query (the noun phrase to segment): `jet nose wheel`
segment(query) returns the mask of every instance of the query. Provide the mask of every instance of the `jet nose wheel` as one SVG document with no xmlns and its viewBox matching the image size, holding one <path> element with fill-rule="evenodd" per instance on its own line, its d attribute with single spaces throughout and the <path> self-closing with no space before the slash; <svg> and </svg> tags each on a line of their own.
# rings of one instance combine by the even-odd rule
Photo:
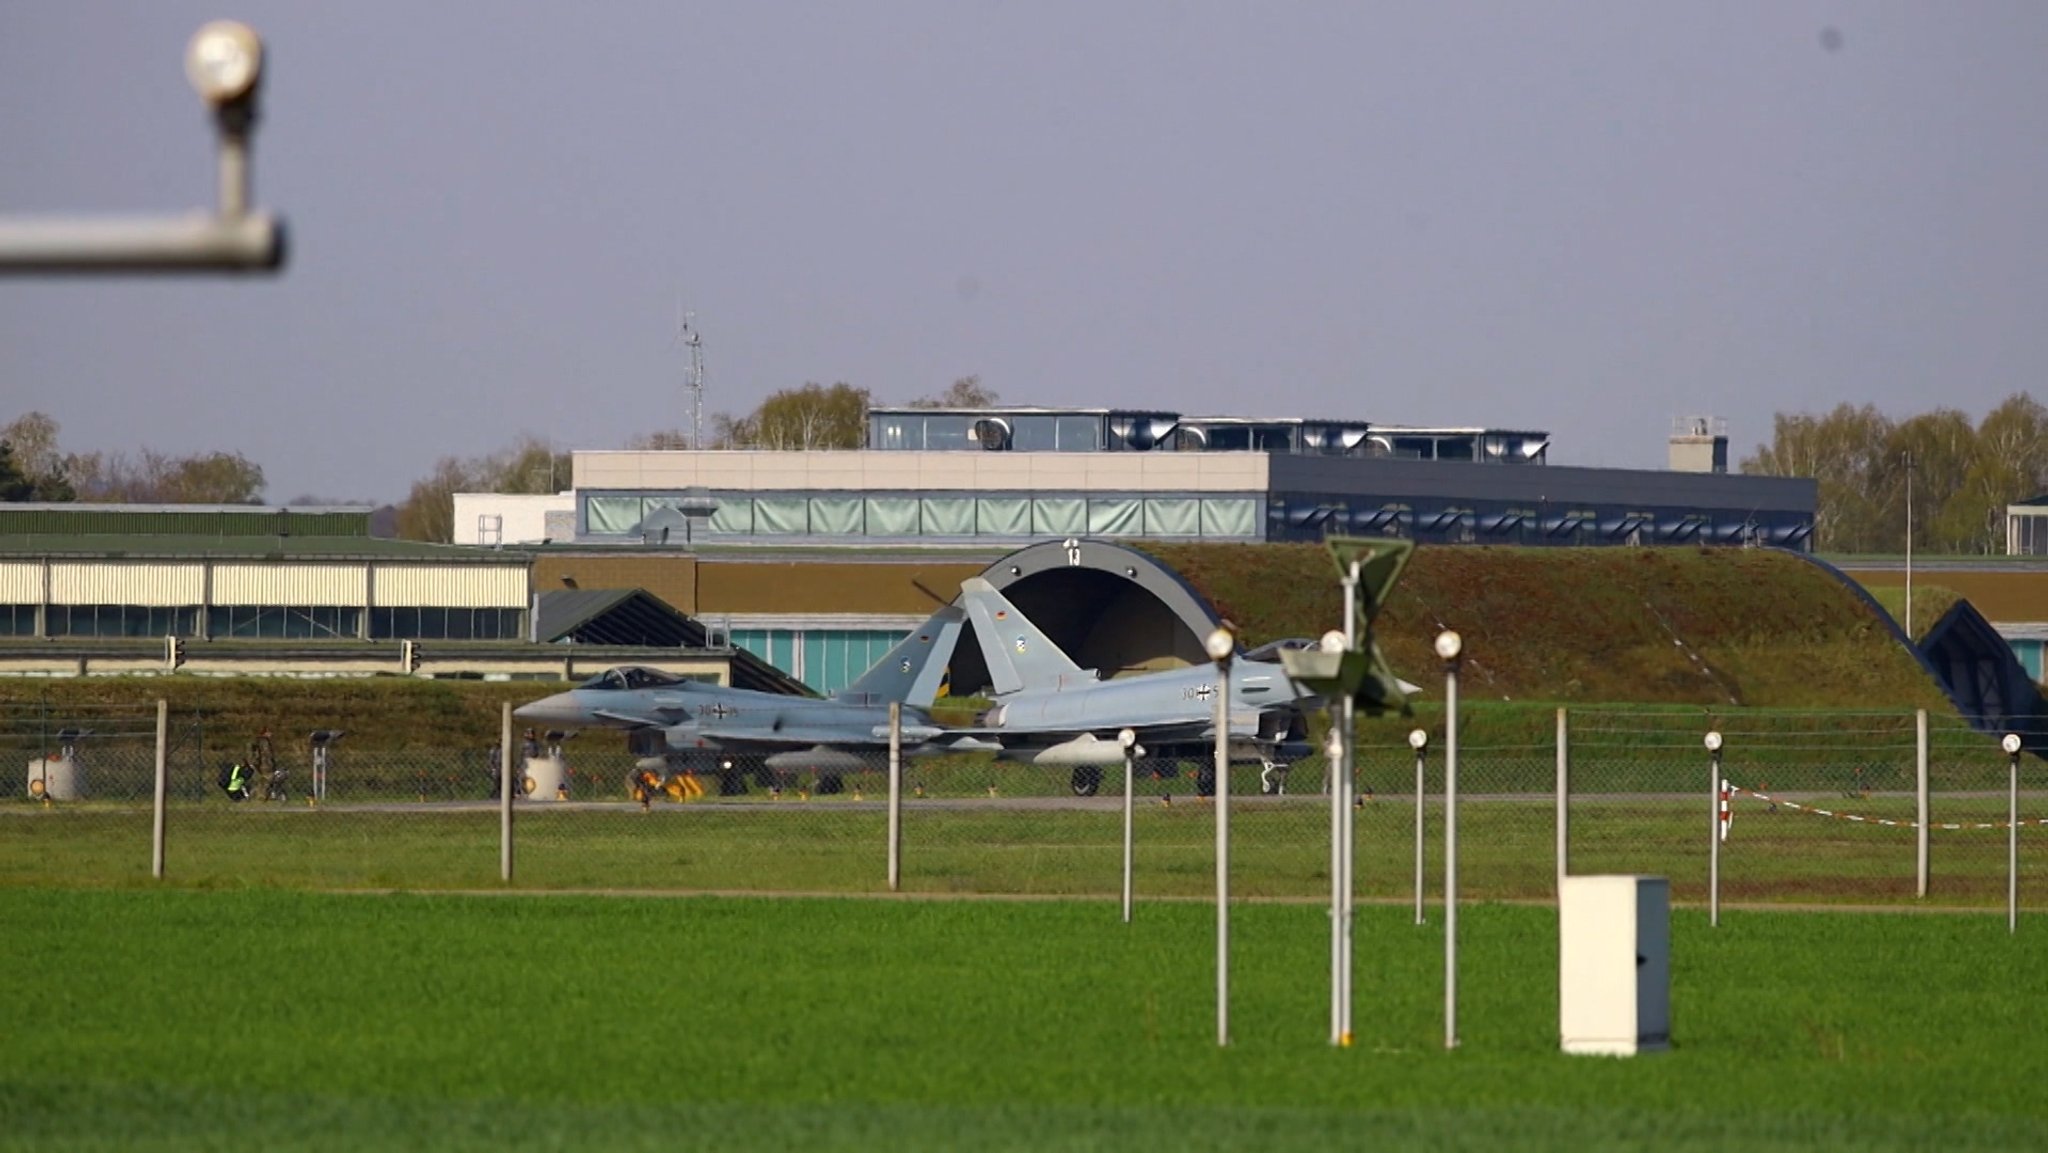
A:
<svg viewBox="0 0 2048 1153">
<path fill-rule="evenodd" d="M 1092 766 L 1077 767 L 1072 774 L 1071 787 L 1075 797 L 1092 797 L 1098 793 L 1101 782 L 1101 768 Z"/>
</svg>

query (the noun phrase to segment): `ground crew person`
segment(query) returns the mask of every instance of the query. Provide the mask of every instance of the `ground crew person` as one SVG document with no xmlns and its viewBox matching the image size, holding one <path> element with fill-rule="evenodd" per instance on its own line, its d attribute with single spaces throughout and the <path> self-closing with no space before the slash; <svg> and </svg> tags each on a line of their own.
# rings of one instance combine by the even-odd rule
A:
<svg viewBox="0 0 2048 1153">
<path fill-rule="evenodd" d="M 232 802 L 240 802 L 250 798 L 249 781 L 249 768 L 240 761 L 235 761 L 223 773 L 219 782 Z"/>
<path fill-rule="evenodd" d="M 252 778 L 263 782 L 265 786 L 264 800 L 269 801 L 282 801 L 286 799 L 285 774 L 277 765 L 270 729 L 266 727 L 250 742 L 247 760 L 247 765 Z"/>
</svg>

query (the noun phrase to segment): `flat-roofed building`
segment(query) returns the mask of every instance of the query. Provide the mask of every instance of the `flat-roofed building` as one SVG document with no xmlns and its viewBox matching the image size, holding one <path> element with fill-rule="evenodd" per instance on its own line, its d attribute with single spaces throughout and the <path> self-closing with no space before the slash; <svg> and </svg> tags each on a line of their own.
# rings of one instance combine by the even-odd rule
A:
<svg viewBox="0 0 2048 1153">
<path fill-rule="evenodd" d="M 1555 466 L 1548 462 L 1549 434 L 1539 430 L 1391 425 L 1301 418 L 1188 417 L 1157 411 L 991 407 L 983 409 L 878 408 L 870 411 L 867 450 L 575 452 L 575 539 L 585 543 L 677 543 L 870 547 L 882 543 L 1010 547 L 1071 537 L 1245 541 L 1315 541 L 1334 534 L 1394 535 L 1434 544 L 1597 545 L 1770 545 L 1803 549 L 1810 545 L 1818 489 L 1814 480 L 1690 471 Z"/>
</svg>

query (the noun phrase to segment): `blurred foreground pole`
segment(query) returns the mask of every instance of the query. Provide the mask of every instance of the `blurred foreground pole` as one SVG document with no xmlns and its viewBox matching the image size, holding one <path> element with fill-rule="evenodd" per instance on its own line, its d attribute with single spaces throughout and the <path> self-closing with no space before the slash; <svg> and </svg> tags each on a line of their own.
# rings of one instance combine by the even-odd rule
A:
<svg viewBox="0 0 2048 1153">
<path fill-rule="evenodd" d="M 1916 712 L 1916 856 L 1917 860 L 1916 881 L 1916 895 L 1923 898 L 1927 895 L 1929 887 L 1929 742 L 1928 711 L 1923 708 Z"/>
<path fill-rule="evenodd" d="M 513 877 L 514 856 L 513 833 L 513 812 L 514 780 L 524 776 L 525 768 L 523 761 L 515 761 L 513 750 L 513 705 L 508 701 L 503 704 L 501 734 L 500 784 L 501 828 L 501 880 L 509 884 Z"/>
<path fill-rule="evenodd" d="M 167 786 L 168 710 L 167 700 L 159 699 L 158 706 L 155 753 L 152 834 L 152 876 L 159 879 L 164 877 Z"/>
<path fill-rule="evenodd" d="M 888 792 L 886 830 L 887 844 L 887 884 L 891 892 L 900 891 L 902 774 L 901 751 L 902 727 L 900 702 L 890 701 L 888 715 Z"/>
<path fill-rule="evenodd" d="M 283 225 L 271 216 L 258 214 L 232 218 L 197 216 L 186 219 L 83 220 L 74 218 L 0 219 L 0 274 L 228 272 L 275 272 L 283 266 L 286 252 Z"/>
<path fill-rule="evenodd" d="M 284 224 L 268 214 L 250 212 L 250 150 L 262 77 L 263 45 L 253 28 L 231 21 L 215 21 L 200 28 L 187 47 L 187 77 L 208 107 L 215 125 L 219 199 L 214 213 L 134 219 L 88 219 L 68 217 L 0 219 L 0 274 L 208 273 L 275 272 L 284 265 L 286 249 Z"/>
</svg>

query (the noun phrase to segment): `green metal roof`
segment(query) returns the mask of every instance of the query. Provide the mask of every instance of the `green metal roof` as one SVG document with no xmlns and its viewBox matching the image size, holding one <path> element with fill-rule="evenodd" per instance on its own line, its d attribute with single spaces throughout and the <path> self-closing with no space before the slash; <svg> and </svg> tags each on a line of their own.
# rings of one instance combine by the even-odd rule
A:
<svg viewBox="0 0 2048 1153">
<path fill-rule="evenodd" d="M 446 563 L 530 565 L 532 554 L 519 550 L 447 545 L 369 537 L 315 536 L 245 536 L 0 533 L 0 557 L 81 557 L 97 559 L 152 559 L 185 560 L 210 558 L 288 560 L 401 560 Z"/>
<path fill-rule="evenodd" d="M 276 535 L 318 537 L 370 537 L 372 510 L 368 507 L 279 507 L 220 505 L 143 505 L 50 503 L 0 504 L 0 536 L 27 534 L 86 535 L 202 535 L 211 537 Z"/>
</svg>

